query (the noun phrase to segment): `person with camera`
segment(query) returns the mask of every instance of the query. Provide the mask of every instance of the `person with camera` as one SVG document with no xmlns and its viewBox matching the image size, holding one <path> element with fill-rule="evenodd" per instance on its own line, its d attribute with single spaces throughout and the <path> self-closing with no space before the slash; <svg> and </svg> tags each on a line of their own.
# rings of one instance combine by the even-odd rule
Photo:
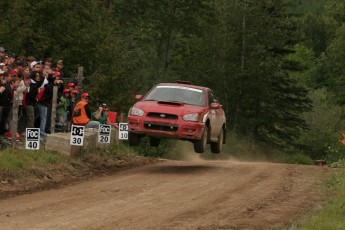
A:
<svg viewBox="0 0 345 230">
<path fill-rule="evenodd" d="M 99 105 L 98 110 L 92 113 L 92 117 L 91 118 L 92 120 L 97 121 L 101 124 L 109 124 L 108 119 L 107 113 L 109 109 L 108 108 L 106 104 L 107 103 L 103 103 Z"/>
<path fill-rule="evenodd" d="M 109 108 L 106 103 L 101 103 L 99 106 L 98 110 L 92 113 L 92 120 L 97 121 L 101 124 L 105 124 L 115 126 L 113 127 L 118 128 L 118 124 L 116 122 L 112 122 L 110 118 L 109 117 Z M 116 118 L 115 119 L 116 121 Z"/>
</svg>

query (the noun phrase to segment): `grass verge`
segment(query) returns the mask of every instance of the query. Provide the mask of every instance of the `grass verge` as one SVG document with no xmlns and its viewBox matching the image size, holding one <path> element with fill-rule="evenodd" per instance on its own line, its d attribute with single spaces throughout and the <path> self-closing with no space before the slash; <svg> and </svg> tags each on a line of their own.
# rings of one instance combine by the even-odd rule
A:
<svg viewBox="0 0 345 230">
<path fill-rule="evenodd" d="M 8 148 L 1 151 L 0 154 L 0 178 L 1 180 L 6 177 L 19 170 L 23 170 L 33 168 L 41 167 L 45 167 L 48 165 L 62 163 L 68 161 L 69 157 L 59 154 L 53 151 L 42 150 L 34 151 L 21 150 L 17 149 L 12 149 Z"/>
<path fill-rule="evenodd" d="M 328 197 L 325 203 L 318 210 L 313 212 L 310 217 L 302 221 L 298 229 L 309 230 L 339 229 L 344 229 L 345 223 L 345 187 L 345 169 L 341 167 L 337 172 L 333 174 L 327 182 L 324 187 L 326 196 Z"/>
</svg>

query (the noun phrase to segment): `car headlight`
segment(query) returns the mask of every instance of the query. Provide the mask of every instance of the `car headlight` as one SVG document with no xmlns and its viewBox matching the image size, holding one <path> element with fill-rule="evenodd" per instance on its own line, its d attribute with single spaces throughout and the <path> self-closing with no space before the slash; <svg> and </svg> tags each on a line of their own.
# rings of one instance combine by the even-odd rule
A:
<svg viewBox="0 0 345 230">
<path fill-rule="evenodd" d="M 183 115 L 183 120 L 188 121 L 198 121 L 199 117 L 198 113 L 195 113 L 191 114 L 187 114 Z"/>
<path fill-rule="evenodd" d="M 132 107 L 130 111 L 130 115 L 137 116 L 141 116 L 145 113 L 144 112 L 143 110 L 136 107 Z"/>
</svg>

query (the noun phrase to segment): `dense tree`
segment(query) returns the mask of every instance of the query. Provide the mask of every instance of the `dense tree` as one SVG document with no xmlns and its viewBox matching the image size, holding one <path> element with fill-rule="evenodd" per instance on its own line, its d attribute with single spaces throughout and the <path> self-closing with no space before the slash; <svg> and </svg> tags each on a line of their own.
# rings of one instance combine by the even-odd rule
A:
<svg viewBox="0 0 345 230">
<path fill-rule="evenodd" d="M 75 74 L 78 66 L 83 66 L 85 87 L 91 94 L 108 103 L 118 112 L 127 112 L 132 102 L 132 94 L 146 92 L 154 84 L 162 81 L 189 80 L 193 83 L 210 87 L 215 90 L 227 114 L 229 129 L 257 143 L 263 142 L 278 146 L 293 145 L 301 131 L 307 128 L 302 116 L 309 108 L 306 87 L 310 90 L 326 87 L 334 92 L 338 99 L 343 98 L 342 91 L 345 83 L 344 52 L 344 2 L 339 0 L 322 1 L 308 0 L 176 0 L 169 1 L 153 0 L 100 0 L 62 1 L 46 0 L 37 1 L 13 0 L 2 0 L 0 4 L 0 12 L 2 16 L 0 23 L 0 44 L 17 54 L 32 55 L 40 59 L 50 56 L 56 59 L 64 59 L 71 74 Z"/>
</svg>

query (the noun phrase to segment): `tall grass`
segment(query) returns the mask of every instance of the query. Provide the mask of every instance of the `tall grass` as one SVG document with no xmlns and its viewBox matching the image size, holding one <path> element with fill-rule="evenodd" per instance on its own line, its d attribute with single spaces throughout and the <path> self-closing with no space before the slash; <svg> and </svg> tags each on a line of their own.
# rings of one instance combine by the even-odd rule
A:
<svg viewBox="0 0 345 230">
<path fill-rule="evenodd" d="M 345 229 L 345 175 L 345 169 L 339 169 L 339 171 L 331 176 L 331 177 L 327 182 L 325 186 L 325 192 L 328 198 L 326 202 L 319 210 L 314 212 L 309 218 L 303 221 L 298 229 L 309 230 L 313 230 L 336 229 Z"/>
<path fill-rule="evenodd" d="M 52 151 L 43 150 L 33 151 L 13 149 L 9 149 L 5 149 L 0 152 L 0 179 L 4 174 L 8 174 L 19 170 L 23 170 L 33 168 L 42 167 L 46 167 L 47 165 L 61 163 L 67 161 L 69 157 L 59 154 Z"/>
</svg>

